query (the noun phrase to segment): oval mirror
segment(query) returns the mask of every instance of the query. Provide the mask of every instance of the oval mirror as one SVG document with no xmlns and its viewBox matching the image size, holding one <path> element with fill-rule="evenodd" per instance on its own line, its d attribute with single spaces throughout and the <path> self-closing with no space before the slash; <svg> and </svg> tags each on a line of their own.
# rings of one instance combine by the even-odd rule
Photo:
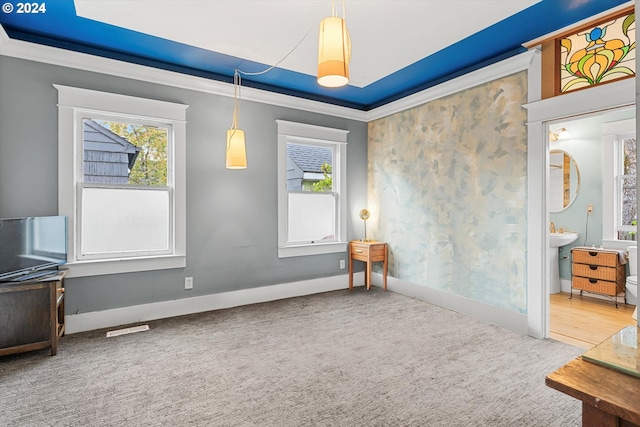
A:
<svg viewBox="0 0 640 427">
<path fill-rule="evenodd" d="M 559 149 L 554 149 L 550 151 L 549 162 L 549 211 L 552 213 L 560 212 L 569 207 L 576 197 L 578 193 L 580 185 L 580 175 L 577 163 L 573 157 L 568 153 Z"/>
</svg>

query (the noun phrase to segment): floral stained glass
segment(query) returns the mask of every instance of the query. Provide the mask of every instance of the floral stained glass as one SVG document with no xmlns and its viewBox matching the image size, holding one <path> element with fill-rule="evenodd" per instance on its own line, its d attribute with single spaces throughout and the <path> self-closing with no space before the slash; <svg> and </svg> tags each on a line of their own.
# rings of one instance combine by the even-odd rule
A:
<svg viewBox="0 0 640 427">
<path fill-rule="evenodd" d="M 598 25 L 564 38 L 560 39 L 560 92 L 563 93 L 635 75 L 635 14 L 631 12 L 624 15 L 602 22 Z"/>
</svg>

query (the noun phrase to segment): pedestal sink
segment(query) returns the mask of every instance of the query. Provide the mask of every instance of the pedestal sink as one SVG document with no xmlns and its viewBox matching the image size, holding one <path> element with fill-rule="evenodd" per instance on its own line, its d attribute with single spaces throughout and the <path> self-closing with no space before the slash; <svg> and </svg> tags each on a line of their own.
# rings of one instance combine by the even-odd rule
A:
<svg viewBox="0 0 640 427">
<path fill-rule="evenodd" d="M 559 260 L 559 248 L 574 242 L 579 237 L 578 233 L 572 232 L 566 232 L 560 233 L 556 232 L 549 234 L 550 255 L 549 256 L 550 281 L 549 292 L 552 293 L 558 293 L 561 289 L 560 283 Z"/>
<path fill-rule="evenodd" d="M 555 232 L 550 234 L 549 240 L 551 248 L 558 248 L 565 245 L 572 243 L 578 238 L 578 233 L 572 232 L 565 232 L 561 233 Z"/>
</svg>

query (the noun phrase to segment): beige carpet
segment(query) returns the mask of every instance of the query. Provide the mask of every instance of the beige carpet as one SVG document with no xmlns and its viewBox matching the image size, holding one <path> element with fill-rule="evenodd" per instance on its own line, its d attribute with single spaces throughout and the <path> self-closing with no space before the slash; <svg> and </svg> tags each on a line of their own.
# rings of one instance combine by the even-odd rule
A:
<svg viewBox="0 0 640 427">
<path fill-rule="evenodd" d="M 580 426 L 580 402 L 543 385 L 545 375 L 582 353 L 581 349 L 553 341 L 536 340 L 391 292 L 358 288 L 352 292 L 341 291 L 151 322 L 149 331 L 106 339 L 104 331 L 64 336 L 57 356 L 49 357 L 47 350 L 0 358 L 0 426 L 418 426 Z"/>
</svg>

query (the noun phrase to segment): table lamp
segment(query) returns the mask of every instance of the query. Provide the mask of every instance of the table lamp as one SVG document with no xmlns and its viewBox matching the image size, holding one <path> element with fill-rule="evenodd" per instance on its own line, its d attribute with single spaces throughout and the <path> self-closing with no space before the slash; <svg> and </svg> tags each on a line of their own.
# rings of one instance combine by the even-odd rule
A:
<svg viewBox="0 0 640 427">
<path fill-rule="evenodd" d="M 369 218 L 370 217 L 370 213 L 367 208 L 363 209 L 359 212 L 359 217 L 363 220 L 364 224 L 364 229 L 365 233 L 364 238 L 362 241 L 369 241 L 369 239 L 367 239 L 367 233 L 366 222 Z"/>
</svg>

